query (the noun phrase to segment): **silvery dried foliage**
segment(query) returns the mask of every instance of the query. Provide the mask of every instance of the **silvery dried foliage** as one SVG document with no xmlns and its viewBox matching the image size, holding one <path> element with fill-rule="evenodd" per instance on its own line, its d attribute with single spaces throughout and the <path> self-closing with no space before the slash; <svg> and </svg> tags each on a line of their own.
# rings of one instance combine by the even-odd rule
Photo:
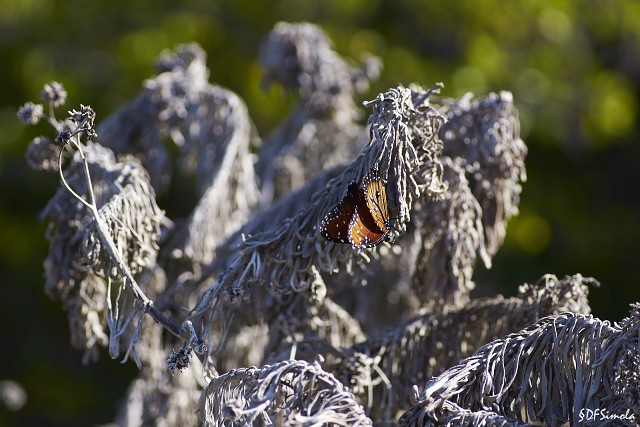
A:
<svg viewBox="0 0 640 427">
<path fill-rule="evenodd" d="M 269 327 L 269 340 L 264 348 L 265 360 L 269 362 L 289 359 L 292 355 L 296 355 L 299 343 L 311 341 L 325 344 L 332 348 L 349 347 L 366 339 L 366 336 L 357 320 L 353 318 L 351 314 L 326 296 L 327 289 L 319 273 L 307 292 L 290 294 L 287 298 L 280 299 L 267 309 L 267 315 Z"/>
<path fill-rule="evenodd" d="M 327 290 L 320 275 L 318 273 L 307 291 L 274 297 L 263 287 L 253 289 L 251 299 L 241 306 L 242 311 L 234 316 L 233 320 L 226 331 L 226 342 L 216 352 L 216 370 L 222 372 L 242 366 L 250 366 L 268 362 L 287 360 L 298 351 L 298 344 L 304 341 L 313 340 L 325 343 L 330 347 L 348 347 L 358 342 L 364 341 L 366 337 L 359 322 L 346 310 L 326 296 Z"/>
<path fill-rule="evenodd" d="M 329 181 L 341 175 L 348 165 L 343 165 L 327 169 L 316 174 L 310 178 L 299 188 L 289 192 L 270 205 L 262 205 L 255 215 L 240 228 L 219 245 L 216 251 L 216 256 L 210 264 L 206 266 L 203 276 L 214 277 L 220 273 L 239 255 L 242 244 L 248 237 L 269 230 L 274 224 L 278 224 L 289 218 L 293 217 L 311 201 L 315 193 L 323 189 Z"/>
<path fill-rule="evenodd" d="M 231 91 L 209 83 L 205 52 L 198 45 L 182 45 L 173 52 L 165 52 L 157 61 L 158 75 L 146 81 L 144 91 L 133 101 L 107 119 L 99 128 L 101 139 L 120 153 L 131 153 L 137 156 L 154 177 L 154 186 L 165 190 L 171 177 L 171 165 L 161 139 L 167 136 L 180 147 L 182 169 L 195 173 L 197 190 L 202 197 L 184 225 L 176 231 L 167 249 L 171 258 L 186 261 L 169 270 L 192 270 L 201 264 L 210 262 L 214 257 L 216 247 L 232 232 L 249 218 L 259 197 L 254 175 L 251 146 L 256 140 L 245 103 Z"/>
<path fill-rule="evenodd" d="M 351 392 L 330 373 L 324 371 L 318 363 L 291 360 L 256 368 L 243 368 L 234 370 L 213 379 L 203 393 L 199 407 L 204 416 L 204 425 L 211 426 L 243 425 L 314 426 L 326 425 L 337 426 L 368 426 L 373 425 Z"/>
<path fill-rule="evenodd" d="M 124 349 L 125 353 L 122 358 L 122 363 L 131 358 L 139 368 L 149 365 L 152 360 L 166 359 L 167 350 L 159 348 L 157 342 L 162 336 L 163 327 L 155 320 L 145 315 L 145 309 L 140 308 L 140 302 L 132 294 L 121 287 L 114 291 L 110 291 L 111 285 L 108 281 L 107 300 L 107 324 L 111 332 L 108 345 L 110 357 L 114 359 L 119 357 Z M 136 281 L 144 291 L 146 297 L 157 303 L 167 287 L 166 273 L 157 263 L 144 269 L 135 277 Z M 164 339 L 168 342 L 172 342 L 168 333 Z"/>
<path fill-rule="evenodd" d="M 487 426 L 496 427 L 532 427 L 540 424 L 530 424 L 499 415 L 494 412 L 483 410 L 467 410 L 451 402 L 447 401 L 443 403 L 443 408 L 446 408 L 446 415 L 439 414 L 435 424 L 429 424 L 433 421 L 426 416 L 411 420 L 406 424 L 400 424 L 403 426 L 429 426 L 429 425 L 465 427 Z M 414 390 L 416 397 L 418 392 Z"/>
<path fill-rule="evenodd" d="M 442 146 L 436 134 L 444 118 L 429 105 L 429 96 L 440 87 L 438 85 L 428 91 L 416 87 L 410 89 L 400 86 L 380 95 L 366 104 L 374 109 L 369 121 L 372 139 L 362 152 L 343 172 L 341 176 L 332 180 L 295 216 L 275 225 L 271 229 L 250 237 L 244 242 L 239 255 L 213 285 L 201 294 L 191 317 L 200 334 L 211 339 L 215 332 L 217 342 L 223 343 L 226 325 L 236 306 L 250 299 L 253 286 L 262 285 L 276 298 L 306 291 L 319 273 L 333 271 L 363 253 L 354 252 L 351 247 L 327 242 L 319 236 L 319 225 L 325 214 L 342 199 L 351 181 L 361 182 L 364 176 L 375 170 L 382 180 L 387 181 L 388 204 L 391 217 L 396 218 L 395 230 L 402 231 L 410 218 L 410 211 L 414 199 L 422 193 L 440 194 L 444 189 L 441 179 L 442 167 L 436 158 Z M 211 356 L 219 347 L 209 345 Z"/>
<path fill-rule="evenodd" d="M 584 410 L 606 410 L 608 414 L 630 417 L 630 423 L 640 419 L 640 345 L 640 305 L 633 304 L 630 316 L 617 325 L 581 314 L 565 313 L 546 317 L 520 331 L 486 344 L 471 356 L 426 383 L 414 406 L 402 415 L 399 421 L 401 426 L 415 426 L 484 425 L 482 421 L 466 416 L 471 411 L 485 411 L 507 419 L 514 425 L 518 421 L 555 425 L 584 423 Z M 629 425 L 628 421 L 600 419 L 599 425 Z"/>
<path fill-rule="evenodd" d="M 158 248 L 157 244 L 164 219 L 164 212 L 156 204 L 154 191 L 150 185 L 146 171 L 135 163 L 119 163 L 109 167 L 107 176 L 100 181 L 94 182 L 94 191 L 98 190 L 96 197 L 100 216 L 104 221 L 124 261 L 133 274 L 140 273 L 145 267 L 154 266 Z M 82 263 L 93 271 L 103 276 L 111 276 L 114 269 L 95 221 L 86 222 L 81 246 L 83 254 Z M 102 185 L 106 188 L 101 191 Z"/>
<path fill-rule="evenodd" d="M 463 159 L 442 157 L 444 168 L 444 179 L 448 189 L 440 199 L 422 202 L 415 216 L 419 218 L 415 236 L 420 250 L 412 260 L 413 272 L 411 279 L 412 288 L 420 301 L 423 310 L 440 310 L 464 306 L 469 300 L 469 294 L 475 286 L 472 278 L 477 258 L 481 258 L 487 268 L 491 268 L 491 258 L 487 252 L 482 221 L 483 210 L 471 191 L 468 179 L 466 178 Z"/>
<path fill-rule="evenodd" d="M 269 325 L 241 326 L 227 330 L 228 343 L 216 354 L 216 367 L 222 371 L 241 366 L 257 365 L 266 356 L 270 361 L 272 354 L 280 354 L 290 348 L 298 337 L 312 335 L 327 338 L 330 343 L 337 346 L 347 346 L 365 338 L 358 322 L 347 312 L 325 295 L 327 291 L 320 276 L 315 276 L 314 282 L 307 291 L 273 298 L 263 286 L 253 290 L 253 296 L 242 308 L 242 321 L 250 323 L 259 322 L 266 319 Z M 272 205 L 261 209 L 254 218 L 226 240 L 217 250 L 217 257 L 203 272 L 202 277 L 214 277 L 218 274 L 238 256 L 242 243 L 247 237 L 269 229 L 272 225 L 293 216 L 309 203 L 316 192 L 324 188 L 329 181 L 343 172 L 344 167 L 335 167 L 312 176 L 300 189 L 292 191 L 278 200 Z M 258 352 L 250 346 L 252 342 L 259 348 Z M 248 358 L 252 363 L 241 363 Z M 347 270 L 351 270 L 351 266 L 347 264 Z"/>
<path fill-rule="evenodd" d="M 640 305 L 634 305 L 630 316 L 614 326 L 589 316 L 586 285 L 597 282 L 577 275 L 560 280 L 548 274 L 535 285 L 522 285 L 516 298 L 469 299 L 475 262 L 480 258 L 487 267 L 504 240 L 507 220 L 517 212 L 527 149 L 519 135 L 519 121 L 510 92 L 502 92 L 477 99 L 439 100 L 435 110 L 430 98 L 440 89 L 397 86 L 364 104 L 373 110 L 366 128 L 357 123 L 359 116 L 352 97 L 378 75 L 380 63 L 371 58 L 358 70 L 337 55 L 325 34 L 315 25 L 278 23 L 260 51 L 268 79 L 300 94 L 296 110 L 260 148 L 255 170 L 251 144 L 258 142 L 245 105 L 234 93 L 209 83 L 205 53 L 196 45 L 182 46 L 158 59 L 158 74 L 146 82 L 142 94 L 102 123 L 99 137 L 112 151 L 90 142 L 73 145 L 77 152 L 61 169 L 69 188 L 90 200 L 83 153 L 98 207 L 94 211 L 62 187 L 48 204 L 50 252 L 45 262 L 47 293 L 61 300 L 70 319 L 73 345 L 85 349 L 85 361 L 97 357 L 97 347 L 108 345 L 111 357 L 132 358 L 141 368 L 115 421 L 120 425 L 244 425 L 390 425 L 399 419 L 400 425 L 523 425 L 527 422 L 576 424 L 580 409 L 602 408 L 640 418 Z M 359 183 L 373 171 L 386 185 L 391 242 L 369 251 L 326 241 L 319 233 L 320 221 L 345 195 L 351 181 Z M 164 144 L 170 140 L 179 147 L 182 169 L 195 175 L 199 204 L 165 244 L 165 254 L 156 265 L 161 225 L 168 222 L 156 204 L 154 191 L 169 190 L 172 162 Z M 30 166 L 45 171 L 57 171 L 59 147 L 42 137 L 34 139 L 27 153 Z M 17 114 L 26 125 L 47 119 L 60 132 L 56 142 L 70 140 L 73 120 L 59 124 L 41 104 L 25 103 Z M 49 111 L 65 102 L 66 91 L 54 82 L 40 94 Z M 427 383 L 420 394 L 415 385 Z"/>
<path fill-rule="evenodd" d="M 226 372 L 239 367 L 256 366 L 260 366 L 264 360 L 265 349 L 269 340 L 270 326 L 264 323 L 250 325 L 246 324 L 239 326 L 237 330 L 230 331 L 227 335 L 227 341 L 224 347 L 220 349 L 216 359 L 216 369 L 220 372 Z"/>
<path fill-rule="evenodd" d="M 66 313 L 70 324 L 71 344 L 73 348 L 84 351 L 82 362 L 86 364 L 99 360 L 99 347 L 106 347 L 109 343 L 109 339 L 105 316 L 107 295 L 107 286 L 104 280 L 88 271 L 82 280 L 77 282 L 74 287 L 62 301 L 62 305 Z"/>
<path fill-rule="evenodd" d="M 464 172 L 455 166 L 448 157 L 440 157 L 443 167 L 443 181 L 448 189 L 436 196 L 425 194 L 417 199 L 412 215 L 412 221 L 408 223 L 406 232 L 397 239 L 392 246 L 381 245 L 371 256 L 371 263 L 364 263 L 359 260 L 336 273 L 323 276 L 335 300 L 353 315 L 368 333 L 387 328 L 420 312 L 438 311 L 462 306 L 468 299 L 468 295 L 474 285 L 471 279 L 477 256 L 485 255 L 481 220 L 482 212 L 468 187 Z"/>
<path fill-rule="evenodd" d="M 163 142 L 163 137 L 166 133 L 166 128 L 159 117 L 162 106 L 162 102 L 153 90 L 147 89 L 136 98 L 106 118 L 97 128 L 101 143 L 119 156 L 124 157 L 132 156 L 143 165 L 148 172 L 154 189 L 160 194 L 166 192 L 173 176 L 171 159 Z"/>
<path fill-rule="evenodd" d="M 49 254 L 44 263 L 46 275 L 45 289 L 49 295 L 62 301 L 68 315 L 72 332 L 72 345 L 86 350 L 84 361 L 97 358 L 96 345 L 107 345 L 105 325 L 109 325 L 111 338 L 108 343 L 113 357 L 119 354 L 119 343 L 125 330 L 130 340 L 125 345 L 129 352 L 135 343 L 135 333 L 131 334 L 142 316 L 141 307 L 137 306 L 123 286 L 123 280 L 117 271 L 116 263 L 108 249 L 95 218 L 85 206 L 62 185 L 41 214 L 49 219 L 48 238 L 50 242 Z M 155 202 L 155 194 L 149 183 L 147 173 L 135 163 L 117 163 L 111 151 L 97 144 L 89 143 L 81 148 L 85 156 L 100 219 L 121 258 L 125 261 L 131 273 L 136 275 L 156 263 L 157 244 L 164 215 Z M 88 189 L 84 166 L 80 153 L 76 152 L 64 172 L 68 185 L 78 194 L 88 200 Z"/>
<path fill-rule="evenodd" d="M 162 372 L 149 372 L 143 371 L 133 380 L 127 393 L 125 406 L 121 408 L 116 416 L 114 424 L 118 426 L 134 427 L 143 426 L 173 426 L 198 425 L 201 417 L 195 413 L 195 408 L 202 392 L 202 386 L 197 382 L 201 376 L 198 370 L 199 366 L 196 362 L 188 372 L 184 372 L 180 375 L 170 376 L 164 368 Z M 166 357 L 166 352 L 162 355 Z"/>
<path fill-rule="evenodd" d="M 161 326 L 147 316 L 144 321 L 143 329 L 144 333 L 136 347 L 137 352 L 141 360 L 141 368 L 137 376 L 130 385 L 126 398 L 121 404 L 115 419 L 115 425 L 129 427 L 150 425 L 163 426 L 197 425 L 200 417 L 195 413 L 195 407 L 205 385 L 201 373 L 201 366 L 195 358 L 190 368 L 179 375 L 171 375 L 166 368 L 166 357 L 170 349 L 170 341 L 163 335 Z M 156 272 L 151 280 L 167 281 L 164 277 Z"/>
<path fill-rule="evenodd" d="M 408 224 L 407 233 L 399 239 L 391 252 L 363 269 L 355 268 L 353 283 L 360 283 L 355 290 L 336 299 L 351 310 L 362 324 L 372 328 L 386 327 L 400 320 L 397 313 L 413 314 L 419 309 L 423 311 L 443 310 L 463 306 L 469 299 L 469 294 L 475 286 L 472 277 L 478 258 L 490 269 L 492 257 L 502 244 L 502 239 L 491 238 L 498 232 L 505 232 L 506 220 L 517 212 L 521 180 L 525 179 L 524 158 L 526 148 L 519 135 L 519 119 L 510 94 L 504 91 L 500 95 L 492 94 L 471 102 L 469 98 L 441 103 L 450 120 L 444 124 L 440 132 L 444 139 L 444 153 L 450 155 L 441 157 L 444 169 L 443 179 L 448 189 L 436 198 L 425 197 L 418 199 L 412 222 Z M 484 186 L 496 186 L 496 191 L 504 196 L 487 201 L 485 192 L 477 190 L 479 173 L 484 177 L 481 181 Z M 499 225 L 493 220 L 487 222 L 485 218 L 494 218 L 496 211 L 509 213 L 501 217 Z M 344 280 L 341 276 L 326 278 L 328 285 L 334 280 Z M 493 175 L 502 177 L 494 180 Z"/>
<path fill-rule="evenodd" d="M 143 91 L 132 101 L 104 120 L 97 129 L 102 143 L 110 148 L 119 155 L 133 155 L 138 158 L 149 172 L 154 188 L 161 192 L 166 191 L 172 178 L 172 163 L 163 141 L 168 138 L 182 149 L 182 165 L 188 170 L 195 171 L 198 191 L 202 193 L 211 183 L 212 175 L 219 167 L 219 147 L 238 134 L 243 135 L 246 129 L 235 130 L 235 126 L 248 127 L 244 104 L 231 92 L 208 82 L 209 72 L 206 66 L 206 53 L 196 44 L 178 46 L 175 52 L 165 51 L 158 59 L 156 65 L 157 75 L 145 82 Z"/>
<path fill-rule="evenodd" d="M 92 219 L 88 210 L 83 203 L 71 194 L 62 184 L 40 215 L 41 219 L 48 219 L 47 238 L 50 242 L 49 253 L 44 262 L 45 270 L 45 289 L 49 295 L 55 298 L 64 298 L 69 291 L 91 271 L 86 252 L 92 249 L 85 246 L 82 240 L 85 236 L 93 235 L 88 229 Z M 115 182 L 121 178 L 122 165 L 118 164 L 112 151 L 90 141 L 83 149 L 93 185 L 93 192 L 100 207 L 120 192 L 119 184 Z M 82 159 L 79 153 L 75 153 L 68 163 L 64 173 L 67 183 L 78 194 L 86 198 L 89 193 Z M 53 152 L 46 146 L 42 146 L 43 151 L 59 156 L 60 150 Z M 54 162 L 59 163 L 57 157 Z"/>
<path fill-rule="evenodd" d="M 193 110 L 193 114 L 179 129 L 185 140 L 185 159 L 194 164 L 199 176 L 203 177 L 203 194 L 183 228 L 177 231 L 173 240 L 169 246 L 172 258 L 186 259 L 198 265 L 209 264 L 215 257 L 217 247 L 232 233 L 253 216 L 259 197 L 253 169 L 253 157 L 251 153 L 252 127 L 245 104 L 238 96 L 227 90 L 209 85 L 200 95 L 200 104 Z"/>
<path fill-rule="evenodd" d="M 445 148 L 442 155 L 465 159 L 465 168 L 474 181 L 473 192 L 482 208 L 487 253 L 492 257 L 502 244 L 506 233 L 506 224 L 509 218 L 518 213 L 519 200 L 522 189 L 521 183 L 527 180 L 524 162 L 528 149 L 520 137 L 520 124 L 511 92 L 502 91 L 474 100 L 469 95 L 457 100 L 443 102 L 442 108 L 446 114 L 448 121 L 441 133 Z"/>
<path fill-rule="evenodd" d="M 368 58 L 361 67 L 357 68 L 350 64 L 333 50 L 331 42 L 320 28 L 310 23 L 293 24 L 281 22 L 274 27 L 260 51 L 260 59 L 265 69 L 265 80 L 277 82 L 287 89 L 298 92 L 299 102 L 291 114 L 264 143 L 259 154 L 257 172 L 260 178 L 263 201 L 268 204 L 296 188 L 313 175 L 327 168 L 338 165 L 355 156 L 367 143 L 366 129 L 356 121 L 362 116 L 354 102 L 354 95 L 367 89 L 370 80 L 377 78 L 381 67 L 380 61 L 376 58 Z"/>
<path fill-rule="evenodd" d="M 413 239 L 414 224 L 408 223 L 406 235 L 401 236 L 391 247 L 384 244 L 380 245 L 376 251 L 370 254 L 370 262 L 364 259 L 357 259 L 350 265 L 336 273 L 323 275 L 327 286 L 331 291 L 331 298 L 347 311 L 359 323 L 366 334 L 376 333 L 418 313 L 421 307 L 419 298 L 411 287 L 409 279 L 411 272 L 411 261 L 415 259 L 415 244 L 410 243 Z"/>
<path fill-rule="evenodd" d="M 410 396 L 412 386 L 439 374 L 490 341 L 517 331 L 546 316 L 571 310 L 577 313 L 588 314 L 590 310 L 587 303 L 588 285 L 594 284 L 594 280 L 577 275 L 558 280 L 555 276 L 545 275 L 534 286 L 526 284 L 521 287 L 518 296 L 510 298 L 500 296 L 472 300 L 462 308 L 416 317 L 343 351 L 342 357 L 335 360 L 329 369 L 364 402 L 373 399 L 366 407 L 371 407 L 369 415 L 376 422 L 389 422 L 396 419 L 397 412 L 403 408 Z"/>
</svg>

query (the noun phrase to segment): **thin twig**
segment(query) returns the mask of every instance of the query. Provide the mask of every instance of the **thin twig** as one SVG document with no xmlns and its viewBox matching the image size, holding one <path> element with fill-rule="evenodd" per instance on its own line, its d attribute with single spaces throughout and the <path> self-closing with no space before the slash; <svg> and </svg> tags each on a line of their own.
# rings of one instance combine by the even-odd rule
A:
<svg viewBox="0 0 640 427">
<path fill-rule="evenodd" d="M 62 160 L 63 150 L 60 151 L 59 160 L 59 174 L 64 185 L 73 196 L 87 207 L 91 213 L 95 221 L 98 232 L 110 256 L 115 261 L 117 270 L 125 277 L 125 283 L 133 295 L 140 303 L 144 308 L 144 312 L 149 314 L 153 319 L 178 338 L 182 338 L 181 330 L 180 326 L 167 317 L 158 309 L 154 305 L 153 301 L 147 297 L 143 290 L 138 285 L 117 248 L 117 247 L 110 234 L 106 224 L 100 215 L 95 199 L 87 160 L 78 142 L 74 142 L 82 159 L 85 177 L 89 193 L 90 202 L 87 201 L 71 188 L 64 177 L 62 165 Z"/>
</svg>

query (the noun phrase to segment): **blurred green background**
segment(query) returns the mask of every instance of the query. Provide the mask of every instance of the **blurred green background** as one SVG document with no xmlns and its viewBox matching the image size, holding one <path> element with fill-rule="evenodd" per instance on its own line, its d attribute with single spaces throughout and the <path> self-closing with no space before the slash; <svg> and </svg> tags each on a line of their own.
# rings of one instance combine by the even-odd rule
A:
<svg viewBox="0 0 640 427">
<path fill-rule="evenodd" d="M 0 318 L 3 323 L 0 379 L 15 379 L 27 390 L 28 403 L 16 413 L 0 408 L 0 425 L 38 425 L 83 426 L 109 422 L 136 369 L 131 362 L 123 366 L 103 353 L 101 362 L 84 368 L 80 362 L 82 354 L 70 348 L 67 320 L 60 306 L 44 295 L 41 263 L 46 255 L 45 228 L 37 216 L 57 187 L 57 178 L 28 170 L 22 155 L 30 139 L 49 128 L 24 128 L 14 116 L 18 106 L 28 100 L 36 101 L 43 84 L 55 79 L 63 83 L 69 92 L 68 109 L 83 103 L 93 106 L 100 120 L 139 93 L 143 80 L 153 74 L 153 61 L 161 50 L 194 40 L 207 51 L 212 82 L 228 87 L 244 98 L 261 135 L 266 137 L 296 102 L 275 86 L 263 92 L 257 54 L 261 42 L 277 21 L 312 21 L 326 30 L 341 55 L 357 60 L 367 53 L 380 56 L 385 64 L 382 77 L 361 100 L 366 100 L 394 85 L 415 82 L 427 87 L 440 80 L 445 84 L 443 95 L 457 97 L 470 90 L 479 95 L 498 90 L 511 90 L 521 114 L 522 136 L 530 150 L 527 160 L 528 179 L 521 200 L 521 214 L 510 222 L 506 242 L 494 261 L 494 269 L 477 271 L 478 295 L 514 294 L 518 283 L 532 282 L 547 272 L 560 276 L 577 273 L 597 278 L 603 285 L 590 293 L 594 315 L 617 322 L 627 313 L 629 303 L 640 300 L 640 289 L 634 269 L 640 254 L 640 153 L 638 115 L 640 92 L 640 3 L 636 0 L 553 1 L 525 0 L 519 2 L 388 0 L 241 0 L 207 1 L 132 0 L 125 2 L 88 2 L 80 0 L 0 0 L 0 268 L 3 297 L 0 302 Z"/>
</svg>

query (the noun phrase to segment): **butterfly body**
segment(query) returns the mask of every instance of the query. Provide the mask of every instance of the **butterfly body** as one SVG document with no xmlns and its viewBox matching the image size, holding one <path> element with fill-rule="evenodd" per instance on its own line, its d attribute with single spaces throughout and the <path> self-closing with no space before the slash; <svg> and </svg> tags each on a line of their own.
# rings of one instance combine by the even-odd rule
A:
<svg viewBox="0 0 640 427">
<path fill-rule="evenodd" d="M 374 171 L 365 176 L 362 187 L 358 187 L 355 181 L 349 185 L 346 196 L 325 216 L 321 224 L 321 234 L 328 240 L 339 243 L 349 243 L 355 248 L 368 248 L 375 247 L 387 238 L 391 228 L 387 204 L 385 186 L 383 182 Z"/>
</svg>

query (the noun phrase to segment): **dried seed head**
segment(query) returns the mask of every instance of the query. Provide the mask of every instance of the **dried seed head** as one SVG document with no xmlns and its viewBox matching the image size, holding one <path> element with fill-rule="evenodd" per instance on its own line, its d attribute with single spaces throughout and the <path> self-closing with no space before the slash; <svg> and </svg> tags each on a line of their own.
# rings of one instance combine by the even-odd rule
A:
<svg viewBox="0 0 640 427">
<path fill-rule="evenodd" d="M 58 162 L 58 158 L 60 150 L 59 146 L 52 143 L 52 141 L 48 138 L 40 136 L 35 138 L 28 146 L 25 156 L 28 164 L 32 169 L 50 172 L 57 172 L 59 167 Z"/>
<path fill-rule="evenodd" d="M 58 82 L 54 81 L 48 84 L 45 84 L 44 89 L 40 93 L 40 97 L 43 103 L 50 103 L 54 107 L 58 107 L 62 105 L 66 102 L 67 97 L 67 93 L 63 86 Z"/>
<path fill-rule="evenodd" d="M 17 116 L 25 125 L 34 125 L 38 123 L 43 116 L 43 108 L 42 104 L 35 104 L 32 102 L 27 102 L 18 109 Z"/>
</svg>

